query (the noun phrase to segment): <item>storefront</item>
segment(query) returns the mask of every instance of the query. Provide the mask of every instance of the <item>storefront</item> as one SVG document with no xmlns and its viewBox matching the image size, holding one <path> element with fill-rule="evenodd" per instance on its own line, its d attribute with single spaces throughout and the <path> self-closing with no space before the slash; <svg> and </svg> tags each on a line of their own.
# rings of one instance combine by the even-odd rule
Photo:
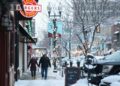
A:
<svg viewBox="0 0 120 86">
<path fill-rule="evenodd" d="M 27 56 L 28 49 L 28 45 L 32 43 L 34 43 L 35 45 L 36 41 L 31 37 L 33 36 L 29 34 L 31 33 L 25 29 L 26 21 L 30 21 L 32 20 L 32 16 L 28 18 L 27 17 L 19 14 L 25 11 L 23 7 L 22 1 L 21 0 L 1 0 L 0 3 L 0 86 L 14 86 L 14 82 L 18 80 L 20 75 L 27 69 L 28 54 Z M 11 10 L 10 7 L 12 3 L 15 7 L 17 5 L 13 2 L 17 2 L 17 1 L 21 1 L 22 2 L 18 2 L 21 5 L 19 6 L 23 9 L 17 10 L 18 9 Z M 20 21 L 22 21 L 22 24 L 20 24 Z M 34 0 L 33 0 L 34 2 L 36 1 Z M 33 33 L 35 33 L 34 31 Z M 37 2 L 36 3 L 37 5 Z M 30 29 L 30 26 L 29 27 Z"/>
<path fill-rule="evenodd" d="M 9 5 L 6 4 L 8 3 L 0 1 L 0 77 L 1 75 L 0 82 L 0 86 L 13 86 L 13 83 L 12 83 L 14 79 L 14 76 L 11 75 L 14 75 L 14 64 L 15 52 L 14 54 L 15 50 L 14 45 L 15 44 L 14 25 L 14 20 L 10 13 L 9 8 L 8 10 Z"/>
</svg>

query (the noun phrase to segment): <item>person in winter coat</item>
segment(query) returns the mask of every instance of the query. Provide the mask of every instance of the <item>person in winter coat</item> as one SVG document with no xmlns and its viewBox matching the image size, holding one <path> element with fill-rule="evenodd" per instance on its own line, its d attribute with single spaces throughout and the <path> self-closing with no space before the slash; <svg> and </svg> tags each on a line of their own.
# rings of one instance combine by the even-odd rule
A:
<svg viewBox="0 0 120 86">
<path fill-rule="evenodd" d="M 44 54 L 39 61 L 39 65 L 41 68 L 41 72 L 42 78 L 47 79 L 48 67 L 51 67 L 50 59 L 48 58 L 46 54 Z"/>
<path fill-rule="evenodd" d="M 80 67 L 80 62 L 81 61 L 77 60 L 77 67 Z"/>
<path fill-rule="evenodd" d="M 56 61 L 57 61 L 54 57 L 53 62 L 54 70 L 57 69 Z"/>
<path fill-rule="evenodd" d="M 37 59 L 34 57 L 33 56 L 30 60 L 29 65 L 28 63 L 28 68 L 30 66 L 31 75 L 34 80 L 36 77 L 36 67 L 39 66 L 37 62 Z"/>
</svg>

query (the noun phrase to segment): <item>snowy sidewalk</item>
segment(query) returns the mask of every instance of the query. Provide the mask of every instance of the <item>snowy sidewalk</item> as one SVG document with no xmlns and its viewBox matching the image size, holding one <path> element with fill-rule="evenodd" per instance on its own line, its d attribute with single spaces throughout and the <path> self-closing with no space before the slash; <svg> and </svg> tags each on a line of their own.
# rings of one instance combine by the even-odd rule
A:
<svg viewBox="0 0 120 86">
<path fill-rule="evenodd" d="M 16 86 L 64 86 L 64 80 L 20 80 L 16 82 L 15 85 Z"/>
<path fill-rule="evenodd" d="M 39 71 L 37 71 L 36 75 L 37 75 L 35 80 L 32 80 L 31 76 L 30 71 L 28 71 L 25 73 L 23 75 L 20 79 L 20 81 L 19 79 L 16 83 L 15 81 L 15 86 L 64 86 L 64 81 L 65 81 L 64 77 L 61 77 L 61 73 L 59 71 L 55 73 L 54 71 L 53 73 L 53 68 L 49 68 L 48 71 L 48 79 L 47 80 L 41 79 L 40 69 Z"/>
<path fill-rule="evenodd" d="M 61 76 L 61 72 L 59 71 L 55 72 L 57 73 L 53 72 L 53 67 L 50 68 L 48 68 L 48 79 L 56 79 L 63 78 Z M 27 72 L 23 73 L 22 77 L 20 77 L 20 80 L 32 80 L 31 73 L 29 70 Z M 42 79 L 41 76 L 41 69 L 38 69 L 36 73 L 36 78 L 37 80 Z"/>
<path fill-rule="evenodd" d="M 41 76 L 40 71 L 37 71 L 37 76 L 35 80 L 32 79 L 30 73 L 30 71 L 27 72 L 23 74 L 23 75 L 20 80 L 19 79 L 16 83 L 15 81 L 15 86 L 65 86 L 65 78 L 63 77 L 61 77 L 61 73 L 59 71 L 56 73 L 53 72 L 53 68 L 49 68 L 48 73 L 48 79 L 47 80 L 41 79 Z M 70 86 L 88 86 L 87 79 L 85 78 L 83 79 L 78 80 L 75 84 L 74 84 Z"/>
</svg>

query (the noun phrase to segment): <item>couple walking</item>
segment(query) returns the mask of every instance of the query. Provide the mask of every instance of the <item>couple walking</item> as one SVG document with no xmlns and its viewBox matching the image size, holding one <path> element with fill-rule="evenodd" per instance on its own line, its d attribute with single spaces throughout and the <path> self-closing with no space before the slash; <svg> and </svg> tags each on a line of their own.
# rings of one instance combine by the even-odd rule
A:
<svg viewBox="0 0 120 86">
<path fill-rule="evenodd" d="M 28 65 L 28 68 L 30 66 L 31 75 L 34 80 L 36 77 L 36 69 L 37 65 L 39 67 L 41 67 L 41 74 L 42 78 L 47 79 L 48 67 L 51 67 L 50 59 L 48 58 L 46 54 L 45 54 L 40 58 L 39 63 L 38 65 L 37 60 L 35 57 L 32 57 Z"/>
</svg>

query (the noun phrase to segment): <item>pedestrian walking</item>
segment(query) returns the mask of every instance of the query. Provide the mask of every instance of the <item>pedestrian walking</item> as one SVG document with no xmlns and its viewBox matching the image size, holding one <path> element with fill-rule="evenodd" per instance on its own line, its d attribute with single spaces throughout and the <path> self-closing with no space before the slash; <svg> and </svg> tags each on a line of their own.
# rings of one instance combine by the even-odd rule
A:
<svg viewBox="0 0 120 86">
<path fill-rule="evenodd" d="M 77 67 L 80 67 L 80 62 L 81 61 L 77 60 Z"/>
<path fill-rule="evenodd" d="M 56 66 L 57 59 L 55 57 L 53 60 L 54 71 L 55 70 L 57 69 L 57 64 Z"/>
<path fill-rule="evenodd" d="M 41 68 L 41 74 L 42 78 L 47 79 L 48 69 L 48 67 L 51 67 L 50 59 L 48 58 L 46 54 L 44 54 L 39 61 L 39 65 Z"/>
<path fill-rule="evenodd" d="M 70 61 L 70 67 L 72 67 L 73 63 L 74 62 Z"/>
<path fill-rule="evenodd" d="M 28 69 L 30 65 L 31 76 L 33 80 L 34 79 L 36 78 L 36 67 L 39 66 L 37 62 L 37 59 L 34 57 L 32 57 L 29 62 L 28 67 Z"/>
<path fill-rule="evenodd" d="M 63 65 L 63 67 L 67 67 L 68 63 L 67 65 L 67 61 L 65 61 Z"/>
</svg>

